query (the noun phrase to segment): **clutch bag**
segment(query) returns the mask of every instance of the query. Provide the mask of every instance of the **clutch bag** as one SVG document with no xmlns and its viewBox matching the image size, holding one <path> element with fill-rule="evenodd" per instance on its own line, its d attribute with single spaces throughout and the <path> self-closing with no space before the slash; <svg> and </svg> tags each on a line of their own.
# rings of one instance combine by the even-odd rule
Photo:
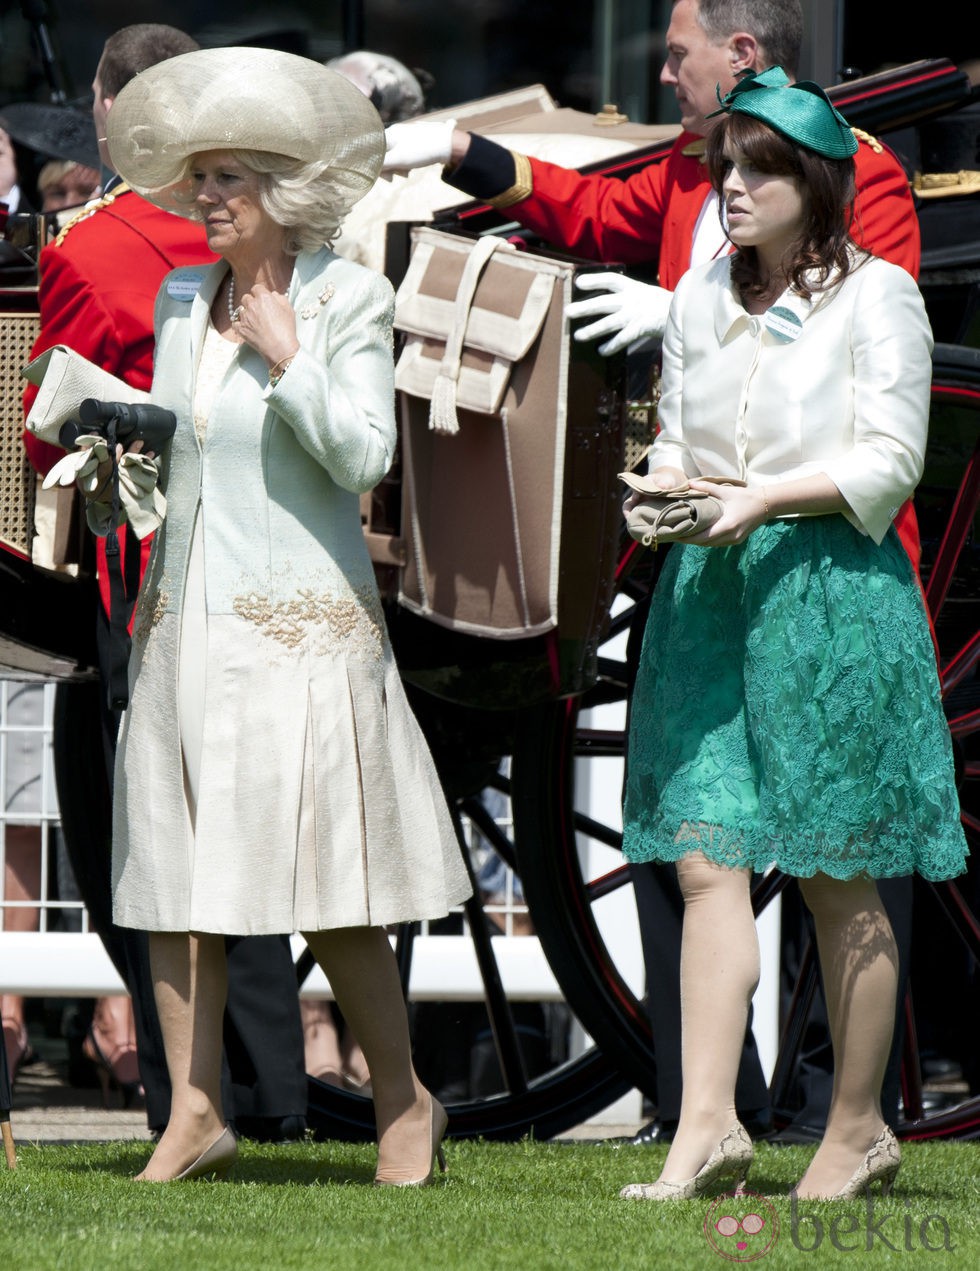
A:
<svg viewBox="0 0 980 1271">
<path fill-rule="evenodd" d="M 627 529 L 633 538 L 656 550 L 660 543 L 676 541 L 704 531 L 722 516 L 723 503 L 707 492 L 693 488 L 686 482 L 671 489 L 663 489 L 655 485 L 649 476 L 638 475 L 627 471 L 619 474 L 620 478 L 632 490 L 642 496 L 626 514 Z M 715 476 L 703 476 L 697 480 L 736 486 L 745 486 L 747 482 L 734 478 Z"/>
</svg>

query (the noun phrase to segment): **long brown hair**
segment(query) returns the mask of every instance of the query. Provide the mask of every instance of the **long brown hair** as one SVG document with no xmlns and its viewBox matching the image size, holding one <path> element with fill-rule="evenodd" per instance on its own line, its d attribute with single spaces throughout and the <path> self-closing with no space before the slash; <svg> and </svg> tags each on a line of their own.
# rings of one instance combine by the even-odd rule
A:
<svg viewBox="0 0 980 1271">
<path fill-rule="evenodd" d="M 850 270 L 853 261 L 850 234 L 855 193 L 854 159 L 829 159 L 789 139 L 754 117 L 738 111 L 723 117 L 709 135 L 706 159 L 713 187 L 721 197 L 727 162 L 723 152 L 726 141 L 733 150 L 740 151 L 759 172 L 792 177 L 798 182 L 803 195 L 803 222 L 800 235 L 790 250 L 790 258 L 785 261 L 785 273 L 791 288 L 807 298 L 833 280 L 838 283 Z M 764 293 L 768 280 L 760 275 L 757 253 L 751 246 L 738 249 L 732 261 L 732 282 L 746 295 Z"/>
</svg>

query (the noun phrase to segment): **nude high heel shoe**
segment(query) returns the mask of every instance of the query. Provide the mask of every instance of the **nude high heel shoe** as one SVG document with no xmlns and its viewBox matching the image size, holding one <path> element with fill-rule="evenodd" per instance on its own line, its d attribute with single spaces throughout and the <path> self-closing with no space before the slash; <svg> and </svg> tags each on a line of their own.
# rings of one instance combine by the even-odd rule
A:
<svg viewBox="0 0 980 1271">
<path fill-rule="evenodd" d="M 754 1155 L 752 1140 L 742 1125 L 736 1122 L 694 1177 L 678 1182 L 660 1180 L 649 1184 L 629 1184 L 619 1192 L 620 1198 L 652 1200 L 685 1200 L 700 1197 L 715 1183 L 725 1178 L 734 1180 L 734 1190 L 738 1192 L 742 1189 Z"/>
<path fill-rule="evenodd" d="M 238 1153 L 236 1138 L 229 1128 L 225 1127 L 216 1139 L 191 1164 L 170 1179 L 151 1180 L 138 1175 L 135 1181 L 154 1182 L 187 1181 L 197 1179 L 209 1178 L 215 1180 L 224 1179 L 235 1163 Z"/>
<path fill-rule="evenodd" d="M 858 1198 L 876 1181 L 880 1179 L 882 1196 L 887 1198 L 892 1190 L 901 1162 L 901 1153 L 897 1139 L 892 1130 L 886 1125 L 867 1153 L 864 1159 L 844 1187 L 826 1199 L 834 1200 Z"/>
<path fill-rule="evenodd" d="M 375 1186 L 423 1187 L 432 1184 L 436 1162 L 442 1174 L 447 1172 L 446 1158 L 441 1143 L 448 1125 L 448 1117 L 442 1105 L 434 1097 L 430 1097 L 430 1166 L 428 1172 L 424 1177 L 408 1180 L 400 1180 L 384 1176 L 380 1171 L 376 1174 L 374 1181 Z"/>
</svg>

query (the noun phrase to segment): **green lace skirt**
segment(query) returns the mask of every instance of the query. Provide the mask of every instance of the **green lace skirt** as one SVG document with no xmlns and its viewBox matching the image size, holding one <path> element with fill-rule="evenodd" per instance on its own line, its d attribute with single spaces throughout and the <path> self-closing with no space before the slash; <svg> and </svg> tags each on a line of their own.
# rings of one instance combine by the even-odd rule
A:
<svg viewBox="0 0 980 1271">
<path fill-rule="evenodd" d="M 838 515 L 764 524 L 738 547 L 716 548 L 673 545 L 652 601 L 632 703 L 624 816 L 624 852 L 631 861 L 670 860 L 698 850 L 719 863 L 761 871 L 772 863 L 791 876 L 880 877 L 918 873 L 933 880 L 961 874 L 968 850 L 960 823 L 949 734 L 941 706 L 933 645 L 919 587 L 894 529 L 879 547 Z"/>
</svg>

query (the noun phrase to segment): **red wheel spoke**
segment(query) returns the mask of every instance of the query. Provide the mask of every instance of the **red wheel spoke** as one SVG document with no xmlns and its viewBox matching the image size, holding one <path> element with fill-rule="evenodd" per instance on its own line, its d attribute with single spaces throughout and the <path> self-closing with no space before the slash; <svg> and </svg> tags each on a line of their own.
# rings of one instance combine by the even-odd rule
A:
<svg viewBox="0 0 980 1271">
<path fill-rule="evenodd" d="M 972 832 L 980 840 L 980 819 L 967 811 L 961 807 L 961 821 L 965 829 Z"/>
<path fill-rule="evenodd" d="M 588 882 L 586 887 L 589 898 L 592 903 L 612 893 L 631 882 L 628 866 L 624 865 L 618 867 L 607 873 Z"/>
<path fill-rule="evenodd" d="M 975 448 L 966 468 L 955 498 L 951 515 L 937 553 L 936 559 L 930 572 L 926 593 L 927 608 L 935 620 L 945 600 L 965 542 L 972 525 L 980 495 L 980 456 Z"/>
<path fill-rule="evenodd" d="M 980 662 L 980 631 L 978 631 L 964 647 L 946 665 L 941 674 L 943 696 L 945 696 L 974 672 Z"/>
<path fill-rule="evenodd" d="M 970 736 L 980 728 L 980 707 L 949 720 L 949 726 L 951 737 L 957 737 Z"/>
</svg>

